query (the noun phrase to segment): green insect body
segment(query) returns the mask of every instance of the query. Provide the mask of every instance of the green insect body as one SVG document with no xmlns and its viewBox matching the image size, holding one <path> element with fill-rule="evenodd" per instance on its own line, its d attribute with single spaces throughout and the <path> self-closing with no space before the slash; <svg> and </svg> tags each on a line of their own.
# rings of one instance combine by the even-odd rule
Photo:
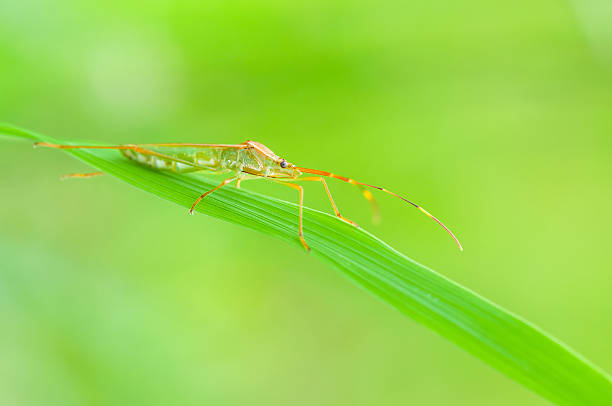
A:
<svg viewBox="0 0 612 406">
<path fill-rule="evenodd" d="M 280 164 L 285 161 L 276 156 L 271 156 L 257 148 L 254 142 L 249 141 L 244 144 L 244 148 L 229 148 L 221 146 L 213 146 L 205 148 L 198 147 L 148 146 L 139 145 L 132 149 L 121 149 L 121 153 L 127 158 L 154 169 L 167 170 L 178 173 L 185 173 L 203 171 L 219 174 L 231 172 L 239 174 L 279 178 L 298 178 L 302 173 L 291 165 L 283 164 L 284 168 Z"/>
<path fill-rule="evenodd" d="M 76 145 L 60 145 L 46 142 L 36 143 L 35 146 L 41 146 L 64 149 L 117 149 L 127 158 L 140 164 L 154 169 L 171 171 L 177 173 L 184 173 L 204 171 L 212 173 L 233 173 L 232 177 L 223 181 L 219 185 L 204 193 L 194 202 L 189 212 L 191 215 L 198 203 L 206 196 L 224 186 L 234 182 L 238 188 L 241 181 L 248 179 L 268 178 L 278 183 L 291 187 L 299 192 L 299 211 L 298 236 L 304 248 L 310 250 L 303 236 L 303 187 L 291 182 L 321 182 L 333 207 L 336 216 L 354 226 L 358 225 L 341 215 L 332 197 L 324 177 L 335 178 L 356 186 L 362 191 L 364 197 L 372 203 L 376 219 L 378 211 L 376 203 L 368 188 L 373 188 L 392 195 L 403 200 L 415 207 L 442 226 L 451 236 L 462 251 L 462 246 L 454 235 L 443 223 L 420 206 L 384 188 L 357 181 L 353 179 L 325 171 L 300 167 L 288 162 L 277 155 L 264 145 L 254 141 L 247 141 L 241 144 L 199 144 L 179 143 L 157 144 L 131 144 L 108 146 Z M 101 175 L 102 171 L 82 174 L 70 174 L 64 177 L 86 178 Z M 303 174 L 316 175 L 303 177 Z"/>
</svg>

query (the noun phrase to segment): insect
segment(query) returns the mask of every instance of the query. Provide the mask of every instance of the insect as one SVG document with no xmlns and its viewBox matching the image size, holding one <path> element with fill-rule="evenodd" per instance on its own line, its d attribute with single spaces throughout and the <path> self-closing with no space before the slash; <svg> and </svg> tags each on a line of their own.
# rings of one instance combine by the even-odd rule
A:
<svg viewBox="0 0 612 406">
<path fill-rule="evenodd" d="M 195 200 L 188 213 L 193 214 L 194 209 L 203 198 L 217 190 L 233 182 L 238 189 L 242 181 L 251 179 L 266 178 L 283 185 L 293 188 L 299 192 L 299 210 L 298 233 L 299 239 L 305 250 L 311 250 L 303 236 L 303 186 L 293 183 L 303 181 L 321 182 L 325 190 L 337 217 L 354 226 L 358 227 L 356 223 L 342 216 L 337 207 L 324 177 L 338 179 L 359 187 L 364 197 L 372 203 L 376 218 L 378 210 L 372 193 L 366 188 L 374 188 L 399 198 L 415 207 L 434 220 L 448 232 L 461 250 L 463 249 L 458 239 L 443 223 L 420 206 L 384 188 L 357 181 L 351 178 L 324 171 L 299 167 L 278 156 L 263 144 L 253 141 L 247 141 L 241 144 L 202 144 L 180 143 L 144 144 L 130 144 L 110 146 L 65 145 L 40 142 L 33 146 L 67 149 L 117 149 L 127 158 L 154 169 L 172 171 L 178 173 L 187 173 L 203 171 L 216 174 L 231 173 L 231 177 L 225 180 L 215 187 L 205 192 Z M 104 174 L 103 171 L 83 174 L 71 174 L 63 177 L 74 177 L 85 178 Z M 303 176 L 307 174 L 316 176 Z"/>
</svg>

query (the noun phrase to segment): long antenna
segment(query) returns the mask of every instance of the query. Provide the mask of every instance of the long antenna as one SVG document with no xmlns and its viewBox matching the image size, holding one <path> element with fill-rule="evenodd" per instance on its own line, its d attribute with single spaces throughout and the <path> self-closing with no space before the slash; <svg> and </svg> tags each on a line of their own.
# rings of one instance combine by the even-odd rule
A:
<svg viewBox="0 0 612 406">
<path fill-rule="evenodd" d="M 453 239 L 456 243 L 460 250 L 463 251 L 463 247 L 451 230 L 447 227 L 438 219 L 422 207 L 399 195 L 384 188 L 357 181 L 353 179 L 338 175 L 328 172 L 318 170 L 299 167 L 296 167 L 297 170 L 304 172 L 335 178 L 352 184 L 365 186 L 369 187 L 374 188 L 397 197 L 415 207 L 432 219 L 438 223 Z"/>
</svg>

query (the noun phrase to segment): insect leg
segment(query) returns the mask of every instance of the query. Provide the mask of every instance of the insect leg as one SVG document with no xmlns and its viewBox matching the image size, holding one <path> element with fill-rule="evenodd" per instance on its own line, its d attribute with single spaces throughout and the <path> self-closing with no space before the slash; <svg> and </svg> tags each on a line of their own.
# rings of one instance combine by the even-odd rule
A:
<svg viewBox="0 0 612 406">
<path fill-rule="evenodd" d="M 304 194 L 302 186 L 284 182 L 280 181 L 276 181 L 277 183 L 285 185 L 298 190 L 299 192 L 299 222 L 298 233 L 300 241 L 305 249 L 310 252 L 310 248 L 306 242 L 303 236 L 303 196 Z"/>
<path fill-rule="evenodd" d="M 56 144 L 44 142 L 36 142 L 33 147 L 46 147 L 62 149 L 134 149 L 135 145 L 126 145 L 104 146 L 94 146 L 74 145 L 70 145 Z"/>
<path fill-rule="evenodd" d="M 62 175 L 60 179 L 63 180 L 71 178 L 88 178 L 98 176 L 100 176 L 104 174 L 104 172 L 93 172 L 89 173 L 74 173 Z"/>
<path fill-rule="evenodd" d="M 163 143 L 141 144 L 132 144 L 109 146 L 95 146 L 81 145 L 59 144 L 44 142 L 35 142 L 33 147 L 47 147 L 63 149 L 132 149 L 135 147 L 182 147 L 205 148 L 215 148 L 238 149 L 248 149 L 248 146 L 244 144 L 205 144 L 183 143 Z"/>
<path fill-rule="evenodd" d="M 248 173 L 244 172 L 242 172 L 235 185 L 236 188 L 239 189 L 241 188 L 241 182 L 245 181 L 254 180 L 258 180 L 265 179 L 264 177 L 252 175 Z"/>
<path fill-rule="evenodd" d="M 462 245 L 450 229 L 445 226 L 441 221 L 420 206 L 401 196 L 392 192 L 385 188 L 357 181 L 353 179 L 328 172 L 319 170 L 300 167 L 296 167 L 299 171 L 312 174 L 335 178 L 360 187 L 370 187 L 392 195 L 410 204 L 435 221 L 451 236 L 461 251 L 463 251 Z M 370 197 L 366 194 L 367 190 L 363 189 L 365 197 L 370 201 Z"/>
<path fill-rule="evenodd" d="M 363 195 L 370 203 L 372 207 L 373 216 L 372 220 L 374 224 L 378 224 L 380 221 L 379 207 L 371 192 L 363 186 L 370 186 L 346 177 L 340 176 L 329 172 L 306 168 L 300 167 L 295 168 L 301 171 L 307 173 L 329 177 L 336 178 L 351 184 L 359 188 Z"/>
<path fill-rule="evenodd" d="M 211 193 L 232 182 L 240 178 L 240 176 L 236 176 L 225 180 L 220 184 L 212 189 L 202 194 L 193 204 L 189 212 L 190 215 L 193 215 L 193 211 L 199 202 L 205 197 Z"/>
<path fill-rule="evenodd" d="M 332 196 L 327 184 L 323 177 L 301 177 L 303 178 L 298 178 L 293 181 L 318 181 L 322 182 L 335 213 L 337 217 L 346 222 L 356 227 L 360 227 L 356 223 L 342 216 L 339 211 Z"/>
</svg>

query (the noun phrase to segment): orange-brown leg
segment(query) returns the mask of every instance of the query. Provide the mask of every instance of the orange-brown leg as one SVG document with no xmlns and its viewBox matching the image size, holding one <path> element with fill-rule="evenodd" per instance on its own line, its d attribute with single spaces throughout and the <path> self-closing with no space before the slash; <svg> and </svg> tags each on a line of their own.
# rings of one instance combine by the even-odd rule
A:
<svg viewBox="0 0 612 406">
<path fill-rule="evenodd" d="M 98 176 L 100 176 L 104 174 L 104 172 L 93 172 L 89 173 L 74 173 L 62 175 L 60 179 L 63 180 L 71 178 L 88 178 Z"/>
<path fill-rule="evenodd" d="M 342 216 L 339 211 L 335 203 L 327 184 L 323 177 L 304 177 L 295 179 L 295 181 L 319 181 L 323 183 L 325 189 L 332 206 L 337 217 L 346 222 L 356 227 L 360 227 L 356 223 Z"/>
<path fill-rule="evenodd" d="M 305 249 L 310 252 L 310 248 L 306 242 L 303 236 L 303 187 L 295 184 L 284 182 L 278 181 L 276 182 L 290 187 L 299 190 L 299 222 L 298 233 L 300 241 Z"/>
<path fill-rule="evenodd" d="M 137 146 L 133 145 L 126 145 L 104 146 L 94 146 L 76 145 L 72 145 L 56 144 L 44 142 L 34 142 L 34 148 L 39 147 L 47 147 L 61 149 L 133 149 Z"/>
<path fill-rule="evenodd" d="M 193 211 L 199 202 L 205 197 L 211 193 L 232 182 L 240 178 L 240 176 L 235 176 L 237 177 L 230 178 L 225 180 L 220 184 L 212 189 L 202 194 L 193 204 L 189 212 L 190 215 L 193 215 Z"/>
</svg>

